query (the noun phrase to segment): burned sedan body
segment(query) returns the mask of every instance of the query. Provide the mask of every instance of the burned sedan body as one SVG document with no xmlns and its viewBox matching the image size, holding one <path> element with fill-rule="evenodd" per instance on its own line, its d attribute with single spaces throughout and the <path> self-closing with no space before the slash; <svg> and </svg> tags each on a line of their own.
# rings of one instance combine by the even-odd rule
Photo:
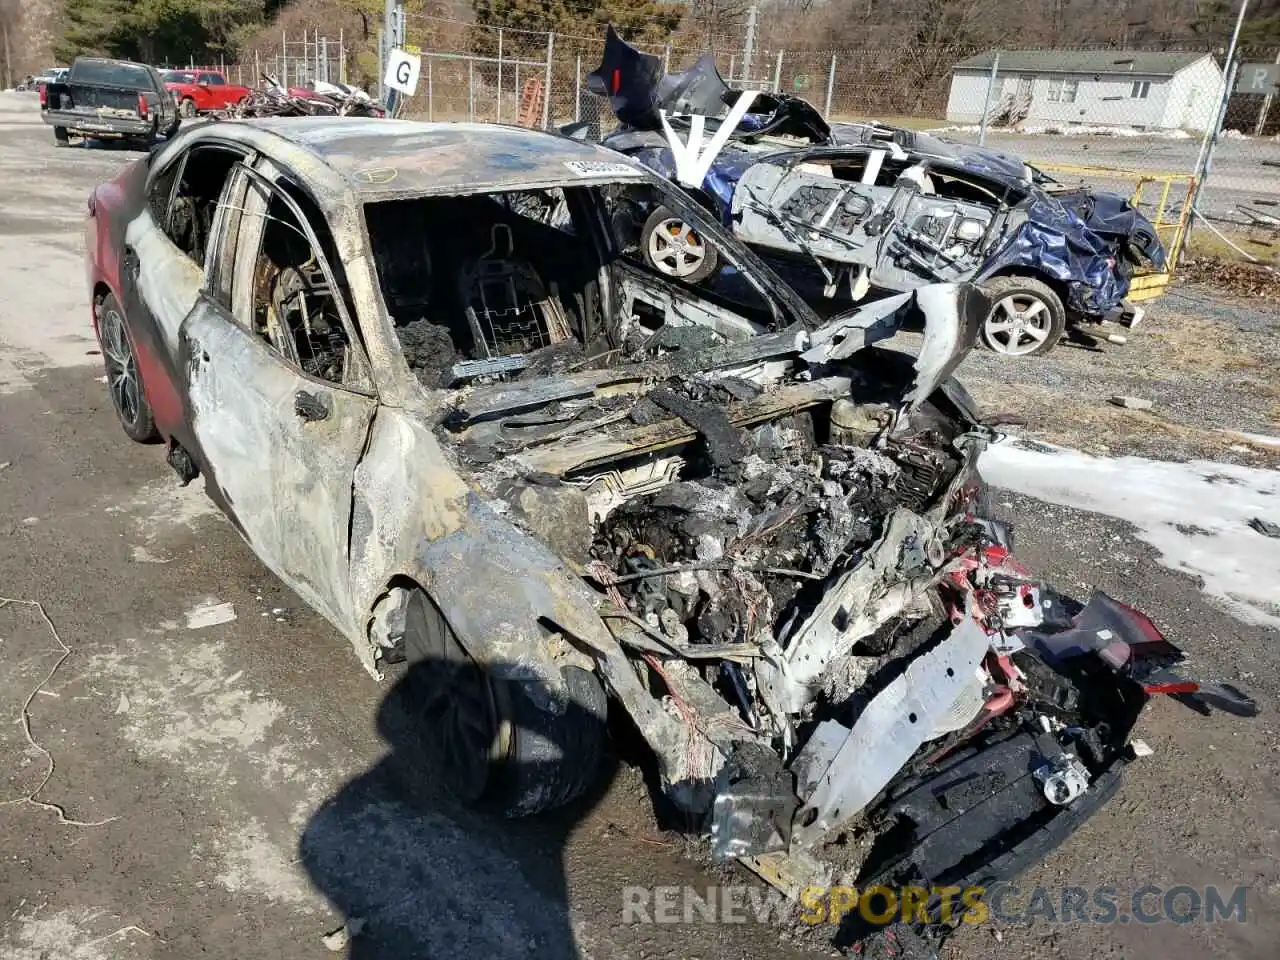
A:
<svg viewBox="0 0 1280 960">
<path fill-rule="evenodd" d="M 330 118 L 205 123 L 94 192 L 89 259 L 96 322 L 115 408 L 130 437 L 166 441 L 171 463 L 186 481 L 199 476 L 264 563 L 348 637 L 371 674 L 400 659 L 434 663 L 413 692 L 433 720 L 421 732 L 430 762 L 419 774 L 514 816 L 557 806 L 585 791 L 601 765 L 606 697 L 614 699 L 652 751 L 665 795 L 710 832 L 717 856 L 743 858 L 777 882 L 830 860 L 831 849 L 863 851 L 848 868 L 943 879 L 1025 859 L 1059 838 L 1109 794 L 1127 757 L 1127 734 L 1151 690 L 1248 712 L 1252 704 L 1229 687 L 1202 687 L 1171 672 L 1180 656 L 1141 615 L 1101 595 L 1079 610 L 1011 561 L 1005 529 L 985 518 L 974 458 L 991 436 L 950 374 L 971 346 L 989 303 L 975 286 L 931 285 L 822 321 L 677 188 L 606 149 L 515 128 Z M 639 250 L 643 224 L 660 205 L 688 218 L 736 279 L 736 285 L 688 285 L 653 270 Z M 907 319 L 924 322 L 926 341 L 918 359 L 875 347 Z"/>
<path fill-rule="evenodd" d="M 994 300 L 981 334 L 988 348 L 1010 355 L 1040 355 L 1053 347 L 1069 324 L 1113 319 L 1132 325 L 1142 313 L 1125 300 L 1134 268 L 1147 263 L 1163 269 L 1165 255 L 1154 226 L 1122 196 L 1087 190 L 1060 190 L 1053 181 L 1009 154 L 872 124 L 827 124 L 812 106 L 792 96 L 757 92 L 741 112 L 743 94 L 726 86 L 709 55 L 683 73 L 663 76 L 659 60 L 629 47 L 610 27 L 601 67 L 588 77 L 590 89 L 608 99 L 621 125 L 602 142 L 683 184 L 737 236 L 771 259 L 813 304 L 824 298 L 856 303 L 873 291 L 903 292 L 933 282 L 973 281 L 982 284 Z M 647 224 L 645 251 L 658 269 L 696 281 L 713 276 L 718 264 L 684 222 L 667 210 Z M 681 136 L 692 135 L 692 116 L 704 117 L 698 129 L 729 134 L 703 151 L 712 155 L 703 169 L 686 162 Z"/>
</svg>

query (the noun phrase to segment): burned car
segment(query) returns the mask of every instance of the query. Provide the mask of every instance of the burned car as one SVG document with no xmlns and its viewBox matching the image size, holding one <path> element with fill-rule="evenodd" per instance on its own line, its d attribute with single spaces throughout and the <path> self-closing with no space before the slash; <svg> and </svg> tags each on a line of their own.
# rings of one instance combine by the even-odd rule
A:
<svg viewBox="0 0 1280 960">
<path fill-rule="evenodd" d="M 857 302 L 874 291 L 903 292 L 929 283 L 970 281 L 981 284 L 994 301 L 980 333 L 987 348 L 1009 355 L 1026 356 L 1049 352 L 1070 325 L 1108 320 L 1133 326 L 1143 313 L 1125 299 L 1134 269 L 1147 263 L 1162 270 L 1166 257 L 1154 226 L 1125 199 L 1112 193 L 1062 188 L 1042 173 L 1007 153 L 954 143 L 932 135 L 868 124 L 828 124 L 811 105 L 794 96 L 729 89 L 707 55 L 682 74 L 663 75 L 661 61 L 628 45 L 610 27 L 601 66 L 587 78 L 590 90 L 607 98 L 621 125 L 601 142 L 683 184 L 739 238 L 767 257 L 815 305 L 823 298 Z M 655 267 L 671 275 L 698 281 L 714 276 L 719 264 L 696 232 L 671 211 L 658 211 L 646 226 L 644 250 Z M 713 136 L 701 168 L 691 162 L 704 131 Z"/>
<path fill-rule="evenodd" d="M 987 518 L 975 457 L 993 435 L 951 373 L 972 345 L 990 304 L 972 284 L 929 285 L 822 321 L 702 207 L 648 169 L 601 147 L 513 127 L 336 118 L 275 118 L 200 124 L 96 190 L 91 201 L 89 277 L 111 399 L 129 437 L 166 442 L 170 463 L 186 482 L 198 476 L 264 564 L 350 640 L 362 665 L 376 677 L 398 660 L 431 664 L 412 688 L 428 762 L 416 775 L 508 815 L 532 814 L 579 797 L 600 772 L 608 700 L 641 734 L 666 797 L 710 834 L 717 857 L 742 858 L 775 880 L 859 849 L 856 870 L 948 881 L 1023 864 L 1063 837 L 1110 794 L 1131 754 L 1127 734 L 1152 691 L 1249 713 L 1252 704 L 1234 688 L 1198 684 L 1173 672 L 1180 657 L 1143 615 L 1101 594 L 1079 608 L 1012 561 L 1006 529 Z M 685 217 L 741 282 L 732 295 L 657 272 L 641 252 L 642 226 L 659 206 Z M 875 346 L 911 319 L 925 326 L 918 358 Z"/>
</svg>

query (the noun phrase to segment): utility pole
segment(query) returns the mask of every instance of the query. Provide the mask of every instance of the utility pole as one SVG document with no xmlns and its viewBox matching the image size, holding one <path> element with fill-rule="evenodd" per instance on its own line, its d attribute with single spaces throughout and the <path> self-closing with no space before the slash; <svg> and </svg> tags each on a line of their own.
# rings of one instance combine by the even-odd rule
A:
<svg viewBox="0 0 1280 960">
<path fill-rule="evenodd" d="M 979 146 L 985 146 L 989 118 L 991 110 L 991 102 L 998 75 L 1000 51 L 996 50 L 994 54 L 986 91 L 980 125 Z"/>
<path fill-rule="evenodd" d="M 396 0 L 384 0 L 384 18 L 382 28 L 382 42 L 379 54 L 379 69 L 378 74 L 380 85 L 385 75 L 391 51 L 396 45 Z M 384 95 L 389 98 L 390 90 L 385 90 Z"/>
<path fill-rule="evenodd" d="M 404 21 L 400 0 L 384 0 L 384 18 L 382 32 L 383 41 L 380 56 L 379 83 L 383 88 L 383 97 L 389 113 L 395 115 L 399 93 L 382 85 L 382 79 L 385 75 L 392 50 L 404 43 L 401 34 Z"/>
<path fill-rule="evenodd" d="M 758 5 L 753 2 L 749 8 L 744 42 L 743 63 L 741 79 L 750 84 L 752 65 L 755 49 L 758 9 Z"/>
<path fill-rule="evenodd" d="M 1206 130 L 1195 168 L 1196 182 L 1191 203 L 1192 214 L 1199 215 L 1199 200 L 1212 166 L 1212 156 L 1220 135 L 1237 70 L 1236 55 L 1240 34 L 1249 4 L 1249 0 L 1241 0 L 1238 16 L 1227 53 L 1225 64 L 1225 81 L 1219 104 L 1212 123 Z M 1188 234 L 1194 225 L 1194 216 L 1187 224 Z"/>
<path fill-rule="evenodd" d="M 3 31 L 3 52 L 5 64 L 4 71 L 4 89 L 8 89 L 13 86 L 12 79 L 12 69 L 8 22 L 6 21 L 0 27 Z"/>
</svg>

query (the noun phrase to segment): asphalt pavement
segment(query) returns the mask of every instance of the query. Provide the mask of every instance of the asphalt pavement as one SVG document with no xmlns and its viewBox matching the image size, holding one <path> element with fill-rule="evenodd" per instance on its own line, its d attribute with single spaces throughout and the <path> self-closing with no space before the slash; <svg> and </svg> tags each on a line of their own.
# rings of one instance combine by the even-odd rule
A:
<svg viewBox="0 0 1280 960">
<path fill-rule="evenodd" d="M 671 957 L 752 960 L 831 956 L 823 932 L 744 922 L 623 923 L 624 887 L 756 885 L 743 870 L 706 867 L 700 850 L 655 824 L 643 776 L 621 757 L 608 784 L 585 802 L 548 820 L 496 821 L 442 797 L 410 807 L 388 773 L 397 748 L 385 722 L 389 691 L 361 670 L 348 644 L 268 573 L 195 485 L 181 488 L 157 447 L 130 443 L 115 423 L 90 325 L 82 262 L 84 201 L 91 187 L 141 155 L 92 146 L 56 150 L 31 96 L 0 93 L 0 598 L 0 649 L 0 956 L 10 960 L 150 960 L 154 958 L 306 958 L 332 955 L 322 938 L 351 920 L 358 931 L 345 948 L 352 957 Z M 1272 957 L 1280 932 L 1276 909 L 1280 885 L 1280 741 L 1272 705 L 1280 688 L 1276 634 L 1234 620 L 1207 602 L 1192 581 L 1157 564 L 1120 522 L 1012 496 L 996 497 L 1018 526 L 1023 561 L 1078 594 L 1097 584 L 1150 612 L 1206 673 L 1235 680 L 1263 699 L 1265 714 L 1253 722 L 1195 715 L 1169 700 L 1152 705 L 1138 729 L 1155 754 L 1133 768 L 1117 799 L 1022 881 L 1026 888 L 1108 884 L 1128 892 L 1148 883 L 1250 887 L 1245 923 L 1084 924 L 1049 921 L 968 926 L 946 942 L 943 957 Z M 27 703 L 30 739 L 19 719 Z"/>
</svg>

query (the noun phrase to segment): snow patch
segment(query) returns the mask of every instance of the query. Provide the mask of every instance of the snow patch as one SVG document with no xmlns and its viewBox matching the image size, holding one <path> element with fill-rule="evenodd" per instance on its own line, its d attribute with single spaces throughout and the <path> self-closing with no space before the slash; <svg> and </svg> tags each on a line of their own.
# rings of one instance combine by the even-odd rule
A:
<svg viewBox="0 0 1280 960">
<path fill-rule="evenodd" d="M 1025 124 L 1012 127 L 988 127 L 988 134 L 1015 135 L 1052 135 L 1068 137 L 1087 136 L 1114 137 L 1140 137 L 1160 139 L 1182 140 L 1191 139 L 1193 135 L 1183 129 L 1161 130 L 1146 130 L 1133 127 L 1079 124 L 1050 123 L 1046 124 Z M 977 133 L 981 131 L 980 124 L 952 125 L 929 129 L 928 133 L 962 132 L 967 133 Z"/>
<path fill-rule="evenodd" d="M 1140 538 L 1158 550 L 1163 565 L 1202 579 L 1204 592 L 1235 617 L 1247 623 L 1280 628 L 1280 541 L 1261 535 L 1247 525 L 1254 517 L 1280 522 L 1280 472 L 1208 461 L 1177 463 L 1133 457 L 1108 458 L 1092 456 L 1073 450 L 1011 438 L 989 446 L 980 459 L 981 474 L 993 485 L 1056 504 L 1106 515 L 1134 524 Z"/>
<path fill-rule="evenodd" d="M 39 917 L 39 911 L 27 916 L 11 917 L 7 929 L 8 934 L 0 944 L 0 955 L 7 960 L 120 960 L 127 958 L 134 960 L 140 955 L 139 951 L 151 936 L 137 927 L 99 910 L 84 908 L 70 908 Z"/>
<path fill-rule="evenodd" d="M 143 759 L 162 759 L 180 764 L 191 773 L 212 780 L 224 779 L 235 760 L 260 758 L 260 753 L 245 754 L 269 738 L 272 725 L 286 713 L 280 703 L 227 683 L 223 644 L 217 643 L 193 645 L 171 639 L 158 643 L 149 641 L 143 650 L 135 639 L 122 641 L 121 652 L 99 654 L 89 658 L 86 675 L 109 677 L 121 685 L 131 707 L 122 717 L 124 735 Z"/>
<path fill-rule="evenodd" d="M 1280 448 L 1280 437 L 1231 430 L 1227 432 L 1243 439 L 1250 443 L 1261 446 L 1276 448 Z"/>
<path fill-rule="evenodd" d="M 109 514 L 128 514 L 133 521 L 138 535 L 143 542 L 132 547 L 133 562 L 164 563 L 173 558 L 165 553 L 175 535 L 193 533 L 198 523 L 206 518 L 216 517 L 221 521 L 221 515 L 200 484 L 181 485 L 170 478 L 149 483 L 139 488 L 133 499 L 120 503 L 108 503 L 103 510 Z"/>
<path fill-rule="evenodd" d="M 264 825 L 256 819 L 251 819 L 219 841 L 223 869 L 216 879 L 229 892 L 262 896 L 274 902 L 298 906 L 308 910 L 324 906 L 321 898 L 313 892 L 307 881 L 302 867 L 271 840 Z"/>
</svg>

